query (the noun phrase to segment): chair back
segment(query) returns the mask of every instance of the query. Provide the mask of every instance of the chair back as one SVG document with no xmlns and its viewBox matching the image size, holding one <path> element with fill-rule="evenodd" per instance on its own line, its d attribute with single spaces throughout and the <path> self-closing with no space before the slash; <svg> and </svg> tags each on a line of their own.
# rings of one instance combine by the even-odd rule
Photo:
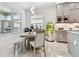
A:
<svg viewBox="0 0 79 59">
<path fill-rule="evenodd" d="M 45 42 L 45 38 L 44 33 L 37 33 L 35 39 L 35 45 L 39 45 L 38 44 L 41 46 L 43 46 Z"/>
</svg>

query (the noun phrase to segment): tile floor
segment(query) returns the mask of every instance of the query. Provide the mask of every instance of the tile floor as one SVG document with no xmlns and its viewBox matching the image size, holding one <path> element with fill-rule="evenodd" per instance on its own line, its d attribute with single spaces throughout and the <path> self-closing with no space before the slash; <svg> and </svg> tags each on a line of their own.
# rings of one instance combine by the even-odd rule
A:
<svg viewBox="0 0 79 59">
<path fill-rule="evenodd" d="M 71 56 L 68 52 L 67 44 L 65 43 L 51 42 L 47 42 L 46 40 L 46 53 L 47 57 L 71 57 Z M 13 51 L 13 44 L 18 37 L 19 39 L 19 35 L 17 34 L 13 34 L 8 36 L 2 37 L 0 35 L 0 57 L 13 57 L 14 56 Z M 33 51 L 26 51 L 22 53 L 19 54 L 19 56 L 16 52 L 16 57 L 38 57 L 44 57 L 44 55 L 42 51 L 41 50 L 37 50 L 36 53 L 36 55 L 34 56 L 34 55 Z"/>
</svg>

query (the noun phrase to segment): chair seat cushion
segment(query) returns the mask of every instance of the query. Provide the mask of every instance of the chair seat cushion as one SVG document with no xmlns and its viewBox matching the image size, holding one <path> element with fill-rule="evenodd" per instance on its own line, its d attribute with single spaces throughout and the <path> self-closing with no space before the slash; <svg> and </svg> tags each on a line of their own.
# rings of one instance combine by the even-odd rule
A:
<svg viewBox="0 0 79 59">
<path fill-rule="evenodd" d="M 23 38 L 19 38 L 13 43 L 16 44 L 24 44 L 24 39 Z"/>
<path fill-rule="evenodd" d="M 22 41 L 17 42 L 13 43 L 18 45 L 19 44 L 23 44 L 25 42 Z"/>
<path fill-rule="evenodd" d="M 41 42 L 35 44 L 35 41 L 30 41 L 30 45 L 31 43 L 32 47 L 37 48 L 39 48 L 43 46 L 43 44 L 41 44 Z"/>
</svg>

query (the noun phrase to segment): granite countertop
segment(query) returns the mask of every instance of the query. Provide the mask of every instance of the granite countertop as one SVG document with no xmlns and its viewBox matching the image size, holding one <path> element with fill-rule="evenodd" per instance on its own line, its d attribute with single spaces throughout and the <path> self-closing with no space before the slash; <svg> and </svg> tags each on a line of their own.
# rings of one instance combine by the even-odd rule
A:
<svg viewBox="0 0 79 59">
<path fill-rule="evenodd" d="M 66 32 L 70 32 L 74 34 L 79 34 L 79 31 L 73 30 L 69 31 Z"/>
<path fill-rule="evenodd" d="M 73 24 L 65 23 L 67 24 L 63 23 L 62 24 L 60 23 L 59 23 L 55 25 L 55 30 L 58 30 L 58 28 L 63 28 L 65 30 L 79 30 L 79 23 L 75 23 Z"/>
</svg>

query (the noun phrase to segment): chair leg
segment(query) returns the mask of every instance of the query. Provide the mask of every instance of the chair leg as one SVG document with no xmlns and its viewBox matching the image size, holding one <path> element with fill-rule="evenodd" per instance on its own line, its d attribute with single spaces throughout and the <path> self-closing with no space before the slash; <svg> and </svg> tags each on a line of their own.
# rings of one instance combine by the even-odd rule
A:
<svg viewBox="0 0 79 59">
<path fill-rule="evenodd" d="M 18 45 L 18 55 L 19 53 L 19 43 Z"/>
<path fill-rule="evenodd" d="M 46 55 L 45 46 L 43 47 L 44 49 L 44 54 L 46 58 Z"/>
<path fill-rule="evenodd" d="M 23 51 L 23 43 L 22 45 L 22 53 Z"/>
<path fill-rule="evenodd" d="M 31 50 L 31 44 L 30 46 L 30 52 Z"/>
<path fill-rule="evenodd" d="M 26 48 L 24 43 L 23 45 L 23 52 L 27 51 L 26 50 L 25 48 Z"/>
<path fill-rule="evenodd" d="M 26 50 L 26 38 L 24 41 L 24 47 Z"/>
<path fill-rule="evenodd" d="M 16 46 L 14 43 L 14 55 L 15 57 L 15 52 Z"/>
<path fill-rule="evenodd" d="M 36 52 L 35 49 L 34 47 L 34 49 L 34 57 Z"/>
</svg>

